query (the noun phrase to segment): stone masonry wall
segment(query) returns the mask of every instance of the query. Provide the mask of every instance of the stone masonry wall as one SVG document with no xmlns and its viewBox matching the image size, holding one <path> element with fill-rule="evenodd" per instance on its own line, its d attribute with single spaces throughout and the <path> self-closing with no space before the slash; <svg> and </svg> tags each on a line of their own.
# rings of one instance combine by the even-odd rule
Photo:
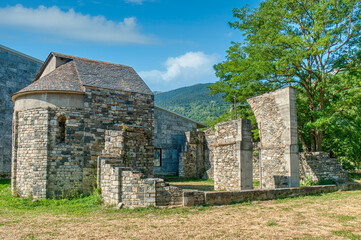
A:
<svg viewBox="0 0 361 240">
<path fill-rule="evenodd" d="M 240 190 L 252 189 L 253 185 L 252 180 L 252 143 L 251 124 L 249 120 L 245 119 L 240 119 L 217 124 L 215 127 L 216 142 L 214 146 L 214 186 L 215 190 L 235 191 Z"/>
<path fill-rule="evenodd" d="M 347 182 L 347 172 L 341 168 L 343 167 L 337 163 L 337 159 L 330 157 L 329 153 L 323 152 L 318 152 L 306 153 L 302 152 L 304 153 L 300 153 L 300 179 L 302 183 L 309 179 L 314 182 L 317 182 L 322 179 L 333 179 L 338 182 Z"/>
<path fill-rule="evenodd" d="M 105 131 L 105 140 L 104 149 L 98 159 L 98 183 L 102 190 L 102 194 L 105 204 L 114 205 L 121 203 L 125 206 L 136 207 L 144 207 L 152 205 L 157 206 L 181 205 L 183 199 L 182 190 L 164 183 L 164 180 L 155 178 L 144 178 L 144 173 L 147 173 L 149 166 L 144 155 L 147 150 L 146 132 L 143 127 L 132 126 L 128 126 L 124 124 L 117 124 L 109 127 L 110 129 Z"/>
<path fill-rule="evenodd" d="M 149 95 L 97 88 L 87 88 L 84 98 L 84 108 L 51 107 L 42 109 L 33 109 L 16 112 L 18 120 L 15 125 L 14 138 L 16 143 L 13 158 L 14 165 L 13 172 L 14 191 L 23 196 L 32 195 L 37 198 L 56 197 L 72 194 L 76 192 L 90 193 L 96 185 L 97 167 L 97 159 L 104 147 L 104 137 L 106 129 L 118 122 L 130 125 L 136 125 L 140 127 L 141 136 L 133 131 L 131 126 L 124 134 L 126 138 L 126 158 L 132 167 L 141 171 L 147 176 L 153 176 L 153 95 Z M 57 119 L 62 116 L 66 117 L 65 131 L 65 142 L 59 142 L 59 123 Z M 37 125 L 41 121 L 41 125 Z"/>
<path fill-rule="evenodd" d="M 13 109 L 14 105 L 11 99 L 11 95 L 30 84 L 35 76 L 41 65 L 41 63 L 33 61 L 27 58 L 25 58 L 0 48 L 0 136 L 1 134 L 0 143 L 0 178 L 10 178 L 11 166 L 11 158 L 12 130 Z"/>
<path fill-rule="evenodd" d="M 297 134 L 297 121 L 296 98 L 296 90 L 290 86 L 282 89 L 272 92 L 253 97 L 247 100 L 254 112 L 260 131 L 261 146 L 260 159 L 262 180 L 261 184 L 263 188 L 272 188 L 295 187 L 299 187 L 299 166 Z"/>
<path fill-rule="evenodd" d="M 84 134 L 84 113 L 82 109 L 68 108 L 54 108 L 47 110 L 49 111 L 48 146 L 48 174 L 47 197 L 71 196 L 79 192 L 87 194 L 95 188 L 95 184 L 91 185 L 91 183 L 83 182 L 83 178 L 84 154 L 83 140 Z M 65 141 L 60 143 L 60 135 L 59 118 L 64 116 L 66 120 L 65 135 Z"/>
<path fill-rule="evenodd" d="M 260 175 L 259 156 L 260 148 L 259 146 L 259 142 L 254 142 L 253 145 L 253 181 L 259 181 L 260 179 Z"/>
<path fill-rule="evenodd" d="M 214 145 L 216 141 L 216 137 L 213 129 L 211 128 L 207 128 L 209 129 L 204 130 L 205 136 L 204 152 L 205 164 L 205 172 L 203 178 L 206 179 L 214 179 Z"/>
<path fill-rule="evenodd" d="M 181 158 L 183 154 L 184 145 L 186 141 L 185 132 L 197 130 L 197 124 L 174 114 L 165 110 L 155 107 L 154 122 L 154 147 L 161 149 L 161 167 L 154 167 L 154 173 L 157 175 L 177 175 L 179 170 L 179 163 Z"/>
<path fill-rule="evenodd" d="M 144 94 L 99 88 L 94 88 L 86 87 L 84 103 L 84 122 L 85 126 L 84 133 L 84 155 L 86 163 L 84 166 L 84 171 L 87 172 L 84 176 L 84 181 L 95 182 L 94 175 L 96 175 L 95 170 L 96 162 L 98 157 L 104 148 L 104 134 L 108 127 L 117 123 L 119 124 L 123 123 L 126 125 L 134 125 L 143 127 L 148 139 L 143 139 L 146 146 L 143 153 L 143 159 L 148 162 L 147 169 L 144 173 L 149 177 L 153 176 L 153 167 L 152 169 L 154 151 L 153 146 L 154 134 L 153 136 L 154 102 L 154 96 Z"/>
<path fill-rule="evenodd" d="M 165 183 L 163 179 L 155 178 L 143 178 L 143 174 L 137 171 L 134 171 L 129 168 L 124 167 L 119 163 L 106 160 L 102 160 L 101 165 L 101 173 L 102 179 L 101 183 L 102 195 L 105 205 L 117 205 L 121 203 L 126 207 L 136 207 L 159 206 L 182 206 L 183 200 L 183 191 L 177 187 L 169 186 L 169 184 Z"/>
<path fill-rule="evenodd" d="M 205 172 L 205 167 L 204 140 L 204 133 L 196 131 L 185 132 L 186 140 L 184 148 L 184 152 L 183 152 L 179 162 L 179 176 L 186 178 L 202 178 Z"/>
<path fill-rule="evenodd" d="M 14 142 L 12 151 L 13 157 L 12 166 L 13 170 L 12 179 L 12 190 L 14 194 L 23 197 L 33 196 L 36 199 L 41 198 L 45 198 L 47 193 L 48 143 L 48 133 L 49 111 L 44 109 L 33 109 L 27 111 L 19 112 L 14 114 Z"/>
<path fill-rule="evenodd" d="M 104 149 L 99 157 L 102 159 L 111 159 L 115 160 L 123 166 L 128 167 L 133 170 L 141 172 L 147 176 L 152 170 L 153 161 L 147 157 L 148 151 L 153 148 L 149 143 L 148 139 L 152 137 L 143 127 L 135 126 L 131 126 L 123 124 L 116 124 L 108 127 L 110 128 L 105 131 L 105 142 Z"/>
</svg>

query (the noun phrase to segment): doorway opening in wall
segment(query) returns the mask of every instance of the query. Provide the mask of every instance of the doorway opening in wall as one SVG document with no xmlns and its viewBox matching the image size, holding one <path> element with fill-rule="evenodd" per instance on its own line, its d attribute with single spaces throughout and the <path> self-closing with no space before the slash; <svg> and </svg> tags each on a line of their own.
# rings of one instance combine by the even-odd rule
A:
<svg viewBox="0 0 361 240">
<path fill-rule="evenodd" d="M 58 117 L 59 133 L 59 143 L 64 143 L 65 141 L 65 135 L 66 121 L 66 117 L 63 115 L 62 115 Z"/>
<path fill-rule="evenodd" d="M 161 167 L 162 161 L 162 159 L 161 154 L 162 156 L 162 150 L 159 148 L 155 148 L 154 151 L 154 167 Z"/>
</svg>

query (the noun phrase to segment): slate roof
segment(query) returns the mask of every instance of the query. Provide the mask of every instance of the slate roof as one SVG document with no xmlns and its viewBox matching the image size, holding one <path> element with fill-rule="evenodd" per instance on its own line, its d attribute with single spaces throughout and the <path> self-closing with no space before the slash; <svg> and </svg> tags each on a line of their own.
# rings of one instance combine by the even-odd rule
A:
<svg viewBox="0 0 361 240">
<path fill-rule="evenodd" d="M 84 93 L 84 88 L 78 76 L 74 61 L 69 62 L 64 64 L 60 66 L 45 76 L 39 79 L 23 89 L 15 94 L 26 92 L 33 91 L 67 91 Z"/>
<path fill-rule="evenodd" d="M 84 86 L 88 86 L 112 89 L 117 90 L 147 94 L 153 95 L 153 93 L 132 67 L 124 65 L 115 64 L 107 62 L 92 60 L 53 52 L 52 51 L 31 84 L 14 95 L 31 91 L 60 91 L 83 92 L 85 91 Z M 47 65 L 52 57 L 56 57 L 64 59 L 68 61 L 48 74 L 40 78 Z"/>
</svg>

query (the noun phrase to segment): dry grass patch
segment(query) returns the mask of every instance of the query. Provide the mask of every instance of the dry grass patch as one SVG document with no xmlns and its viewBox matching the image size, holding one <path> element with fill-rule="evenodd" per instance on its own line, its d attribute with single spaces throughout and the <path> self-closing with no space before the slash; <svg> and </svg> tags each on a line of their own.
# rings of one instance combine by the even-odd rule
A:
<svg viewBox="0 0 361 240">
<path fill-rule="evenodd" d="M 361 191 L 339 192 L 315 196 L 291 198 L 268 201 L 261 201 L 223 206 L 185 208 L 169 209 L 161 208 L 127 209 L 116 210 L 94 204 L 92 198 L 84 200 L 51 200 L 39 201 L 35 206 L 24 200 L 25 206 L 17 204 L 18 199 L 10 199 L 8 195 L 8 183 L 6 187 L 0 185 L 0 239 L 140 239 L 360 239 L 361 233 Z"/>
</svg>

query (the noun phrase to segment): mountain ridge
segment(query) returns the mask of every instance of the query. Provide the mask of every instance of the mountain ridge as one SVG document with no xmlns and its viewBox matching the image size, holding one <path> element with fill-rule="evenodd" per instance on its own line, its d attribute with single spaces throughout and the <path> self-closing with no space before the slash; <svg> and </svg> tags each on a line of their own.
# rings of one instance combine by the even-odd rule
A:
<svg viewBox="0 0 361 240">
<path fill-rule="evenodd" d="M 206 123 L 214 120 L 223 113 L 229 110 L 230 106 L 230 103 L 225 102 L 221 94 L 217 94 L 212 96 L 209 95 L 210 90 L 205 87 L 211 85 L 211 83 L 206 83 L 204 84 L 197 84 L 190 86 L 180 88 L 165 92 L 156 92 L 154 96 L 155 98 L 155 105 L 159 107 L 164 108 L 168 110 L 184 116 L 196 121 Z"/>
</svg>

